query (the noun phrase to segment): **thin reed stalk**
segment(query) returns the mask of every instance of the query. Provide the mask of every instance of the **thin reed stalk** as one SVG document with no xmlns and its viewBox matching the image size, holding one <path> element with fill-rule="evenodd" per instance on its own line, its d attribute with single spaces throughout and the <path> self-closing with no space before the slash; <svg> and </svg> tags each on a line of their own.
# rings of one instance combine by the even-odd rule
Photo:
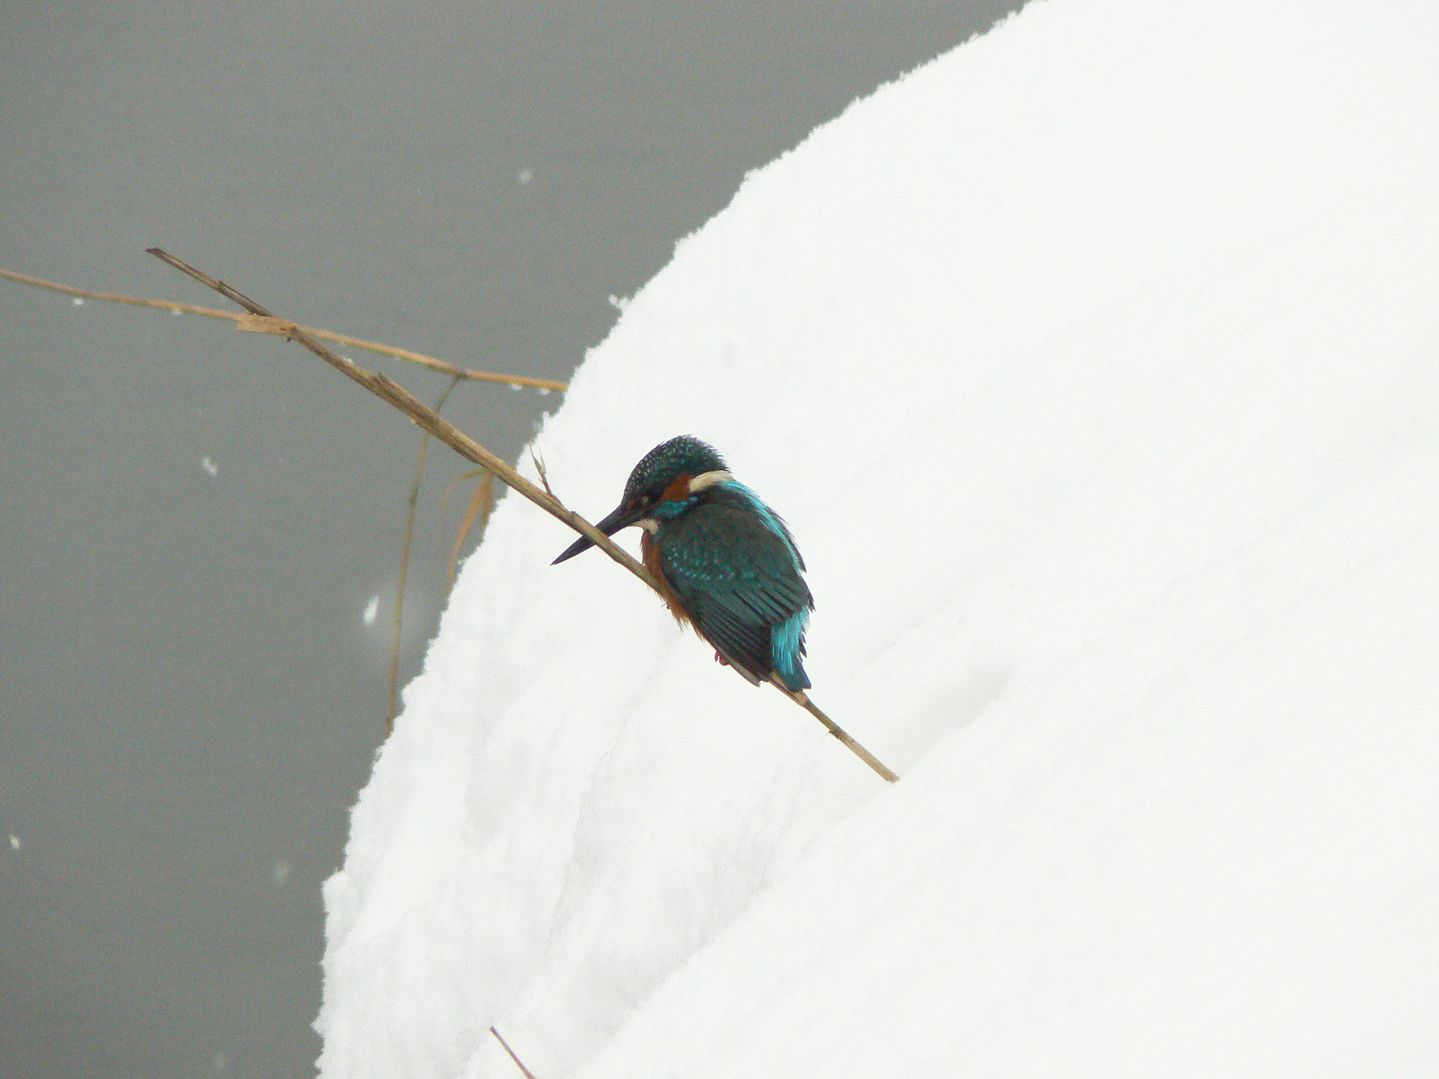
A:
<svg viewBox="0 0 1439 1079">
<path fill-rule="evenodd" d="M 425 432 L 422 436 L 411 486 L 408 497 L 404 532 L 392 622 L 392 642 L 390 659 L 386 732 L 392 731 L 398 708 L 399 657 L 401 642 L 404 603 L 419 491 L 431 438 L 430 432 Z M 438 414 L 459 380 L 453 377 L 436 402 L 433 410 Z"/>
<path fill-rule="evenodd" d="M 510 1058 L 519 1069 L 526 1079 L 536 1079 L 533 1073 L 527 1068 L 498 1031 L 495 1026 L 491 1025 L 488 1030 L 496 1039 Z"/>
<path fill-rule="evenodd" d="M 557 380 L 463 368 L 444 360 L 418 352 L 323 329 L 301 326 L 301 330 L 310 336 L 406 361 L 461 379 L 564 392 L 568 384 Z M 0 268 L 0 278 L 78 298 L 176 312 L 232 321 L 240 331 L 274 333 L 275 329 L 249 313 L 244 314 L 179 302 L 82 289 Z"/>
</svg>

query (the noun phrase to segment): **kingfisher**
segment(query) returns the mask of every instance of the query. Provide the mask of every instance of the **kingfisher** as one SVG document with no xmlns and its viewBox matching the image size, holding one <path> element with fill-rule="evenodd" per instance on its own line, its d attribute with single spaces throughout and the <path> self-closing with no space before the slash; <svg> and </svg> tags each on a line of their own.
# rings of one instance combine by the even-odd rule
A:
<svg viewBox="0 0 1439 1079">
<path fill-rule="evenodd" d="M 715 448 L 691 435 L 680 435 L 655 446 L 636 464 L 628 479 L 619 505 L 595 525 L 608 536 L 627 526 L 641 526 L 643 563 L 660 585 L 666 605 L 681 624 L 688 624 L 715 649 L 716 661 L 731 666 L 754 685 L 776 676 L 791 692 L 801 692 L 812 685 L 802 665 L 805 631 L 815 602 L 803 576 L 806 566 L 785 523 L 754 491 L 734 478 Z M 592 540 L 582 536 L 553 561 L 556 565 L 593 546 Z"/>
</svg>

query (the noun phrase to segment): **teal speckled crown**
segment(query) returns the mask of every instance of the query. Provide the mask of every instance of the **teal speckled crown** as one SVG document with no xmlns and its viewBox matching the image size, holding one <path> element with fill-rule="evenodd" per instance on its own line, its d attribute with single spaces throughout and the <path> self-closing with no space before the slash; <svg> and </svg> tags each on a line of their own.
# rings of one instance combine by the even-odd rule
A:
<svg viewBox="0 0 1439 1079">
<path fill-rule="evenodd" d="M 679 475 L 686 474 L 693 476 L 728 468 L 723 459 L 713 447 L 692 435 L 681 435 L 670 439 L 656 446 L 645 455 L 632 470 L 625 487 L 624 498 L 626 503 L 642 491 L 662 490 Z"/>
</svg>

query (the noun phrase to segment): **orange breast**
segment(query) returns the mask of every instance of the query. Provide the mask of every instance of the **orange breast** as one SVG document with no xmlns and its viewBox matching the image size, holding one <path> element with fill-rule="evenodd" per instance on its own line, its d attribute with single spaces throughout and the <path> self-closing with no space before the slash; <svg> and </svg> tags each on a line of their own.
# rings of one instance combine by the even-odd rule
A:
<svg viewBox="0 0 1439 1079">
<path fill-rule="evenodd" d="M 673 616 L 682 624 L 689 624 L 690 620 L 678 598 L 670 586 L 662 570 L 659 548 L 648 531 L 643 531 L 641 545 L 643 563 L 659 584 L 662 596 Z"/>
</svg>

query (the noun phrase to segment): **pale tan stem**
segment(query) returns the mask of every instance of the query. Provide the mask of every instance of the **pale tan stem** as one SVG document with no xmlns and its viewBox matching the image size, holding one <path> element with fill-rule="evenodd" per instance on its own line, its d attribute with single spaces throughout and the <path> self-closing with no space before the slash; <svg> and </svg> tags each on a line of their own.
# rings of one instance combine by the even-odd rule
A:
<svg viewBox="0 0 1439 1079">
<path fill-rule="evenodd" d="M 82 289 L 0 268 L 0 278 L 84 299 L 190 314 L 232 321 L 240 331 L 284 334 L 285 323 L 252 313 L 242 314 L 191 304 Z M 326 340 L 403 360 L 462 379 L 563 392 L 568 388 L 564 381 L 464 368 L 425 354 L 319 328 L 299 326 L 302 331 L 315 338 Z"/>
<path fill-rule="evenodd" d="M 496 1039 L 510 1058 L 519 1069 L 526 1079 L 536 1079 L 532 1072 L 525 1066 L 495 1027 L 491 1024 L 489 1031 Z"/>
<path fill-rule="evenodd" d="M 445 420 L 404 388 L 383 374 L 372 372 L 320 344 L 301 327 L 287 322 L 288 331 L 285 335 L 408 416 L 416 425 L 429 432 L 464 457 L 492 472 L 510 487 L 560 521 L 588 538 L 612 559 L 658 592 L 658 584 L 644 567 L 588 522 L 529 481 L 502 459 Z M 253 314 L 272 319 L 276 316 L 227 284 L 200 271 L 159 248 L 151 248 L 148 252 L 216 291 Z"/>
<path fill-rule="evenodd" d="M 812 701 L 804 691 L 791 690 L 779 679 L 778 675 L 771 675 L 770 683 L 797 703 L 823 724 L 832 736 L 848 748 L 882 778 L 891 783 L 897 782 L 899 777 L 860 743 L 851 736 Z"/>
<path fill-rule="evenodd" d="M 406 587 L 420 486 L 432 436 L 427 431 L 422 437 L 407 503 L 405 524 L 392 625 L 392 642 L 390 658 L 386 730 L 391 732 L 398 712 L 399 655 L 401 644 Z M 434 410 L 437 414 L 459 381 L 453 377 L 437 401 Z"/>
</svg>

